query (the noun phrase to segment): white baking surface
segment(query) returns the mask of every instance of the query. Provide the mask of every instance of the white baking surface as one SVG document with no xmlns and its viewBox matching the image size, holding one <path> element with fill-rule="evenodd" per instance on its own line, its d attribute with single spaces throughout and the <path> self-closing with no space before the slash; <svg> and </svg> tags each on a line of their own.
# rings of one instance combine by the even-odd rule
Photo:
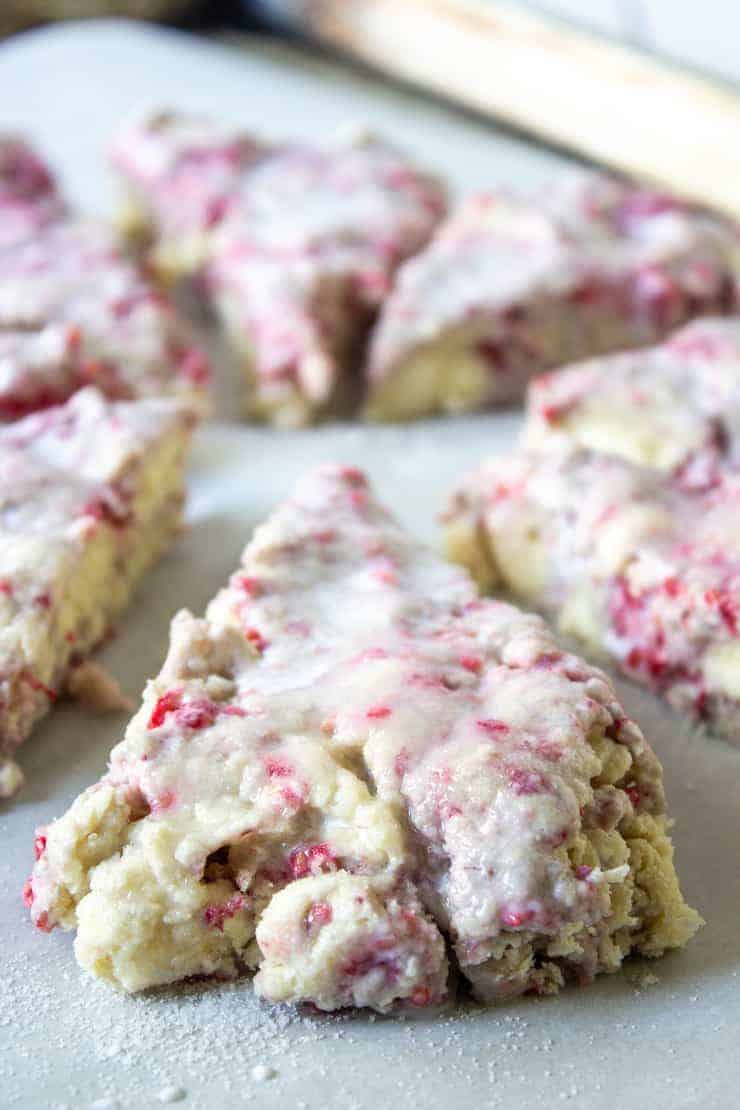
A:
<svg viewBox="0 0 740 1110">
<path fill-rule="evenodd" d="M 257 1003 L 249 985 L 196 984 L 134 998 L 122 997 L 78 971 L 69 935 L 36 933 L 28 922 L 18 894 L 31 865 L 33 828 L 57 814 L 99 773 L 125 722 L 119 717 L 93 719 L 71 706 L 59 707 L 20 753 L 28 783 L 17 802 L 0 810 L 0 1107 L 148 1108 L 170 1103 L 197 1108 L 264 1107 L 297 1110 L 532 1108 L 563 1105 L 584 1110 L 707 1107 L 719 1110 L 739 1106 L 740 950 L 740 753 L 715 740 L 696 738 L 651 697 L 622 682 L 619 690 L 663 757 L 676 829 L 677 861 L 687 896 L 709 922 L 689 949 L 656 962 L 633 962 L 622 973 L 552 999 L 524 999 L 487 1013 L 470 1006 L 404 1020 L 363 1016 L 311 1017 Z M 90 24 L 34 34 L 0 48 L 0 123 L 25 130 L 47 150 L 79 204 L 105 212 L 112 200 L 101 172 L 101 150 L 116 119 L 142 103 L 171 103 L 218 112 L 270 132 L 316 135 L 358 119 L 380 127 L 466 188 L 501 181 L 526 184 L 541 179 L 557 159 L 443 109 L 277 45 L 252 40 L 237 49 L 118 24 Z M 103 659 L 134 697 L 162 661 L 170 615 L 184 603 L 198 612 L 235 564 L 249 532 L 307 466 L 332 458 L 367 466 L 383 496 L 417 535 L 436 542 L 435 515 L 459 469 L 512 442 L 519 418 L 503 415 L 392 428 L 333 427 L 287 435 L 223 424 L 204 428 L 197 439 L 191 474 L 190 530 L 177 549 L 150 577 Z"/>
</svg>

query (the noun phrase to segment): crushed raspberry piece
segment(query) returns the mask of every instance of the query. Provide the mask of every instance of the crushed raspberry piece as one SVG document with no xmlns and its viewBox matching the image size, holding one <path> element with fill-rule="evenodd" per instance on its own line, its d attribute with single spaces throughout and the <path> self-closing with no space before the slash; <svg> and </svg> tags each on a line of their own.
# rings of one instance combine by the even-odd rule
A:
<svg viewBox="0 0 740 1110">
<path fill-rule="evenodd" d="M 0 579 L 0 594 L 10 597 L 13 595 L 13 587 L 11 582 L 7 579 Z"/>
<path fill-rule="evenodd" d="M 147 726 L 149 730 L 160 727 L 168 714 L 177 710 L 181 704 L 182 696 L 182 690 L 174 690 L 168 691 L 158 699 L 151 713 Z"/>
<path fill-rule="evenodd" d="M 492 735 L 502 735 L 510 731 L 510 726 L 504 722 L 493 718 L 479 719 L 475 723 L 480 728 Z"/>
<path fill-rule="evenodd" d="M 309 931 L 313 931 L 332 922 L 333 916 L 333 911 L 331 905 L 326 902 L 317 902 L 310 907 L 306 915 L 306 926 Z"/>
<path fill-rule="evenodd" d="M 367 479 L 363 471 L 356 467 L 350 466 L 344 466 L 339 471 L 340 478 L 352 486 L 363 487 L 367 487 Z"/>
<path fill-rule="evenodd" d="M 31 909 L 34 900 L 32 880 L 30 877 L 25 883 L 22 890 L 22 899 L 27 908 Z"/>
<path fill-rule="evenodd" d="M 367 507 L 368 501 L 368 493 L 363 489 L 352 489 L 350 492 L 350 500 L 353 507 L 358 510 L 363 510 Z"/>
<path fill-rule="evenodd" d="M 328 871 L 333 870 L 336 864 L 336 856 L 328 843 L 320 843 L 313 845 L 295 848 L 290 854 L 288 861 L 289 872 L 293 879 L 298 879 Z"/>
<path fill-rule="evenodd" d="M 665 580 L 663 587 L 668 596 L 675 597 L 681 592 L 681 582 L 675 577 L 671 576 Z"/>
<path fill-rule="evenodd" d="M 332 542 L 337 539 L 337 534 L 335 530 L 329 529 L 325 529 L 313 533 L 313 539 L 320 544 L 327 544 Z"/>
<path fill-rule="evenodd" d="M 529 923 L 535 918 L 535 912 L 530 909 L 518 910 L 506 907 L 501 910 L 500 917 L 502 923 L 505 927 L 512 928 L 519 928 L 524 925 Z"/>
<path fill-rule="evenodd" d="M 539 794 L 547 792 L 550 785 L 541 773 L 523 768 L 509 768 L 508 773 L 508 780 L 515 794 L 519 796 L 526 796 Z"/>
<path fill-rule="evenodd" d="M 204 918 L 208 926 L 223 932 L 225 921 L 235 916 L 245 905 L 245 898 L 240 894 L 234 894 L 227 902 L 220 904 L 214 904 L 207 906 L 204 912 Z"/>
<path fill-rule="evenodd" d="M 241 575 L 236 577 L 236 583 L 240 589 L 244 592 L 251 598 L 256 598 L 262 595 L 263 591 L 263 586 L 259 579 L 253 576 Z"/>
<path fill-rule="evenodd" d="M 480 657 L 471 655 L 465 655 L 461 657 L 460 662 L 461 666 L 472 673 L 476 674 L 480 673 L 483 663 L 482 659 Z"/>
<path fill-rule="evenodd" d="M 181 727 L 197 730 L 212 726 L 218 714 L 218 706 L 207 699 L 196 698 L 182 704 L 176 711 L 176 721 Z"/>
<path fill-rule="evenodd" d="M 37 678 L 29 671 L 25 670 L 22 676 L 24 681 L 35 691 L 44 693 L 49 700 L 53 702 L 57 700 L 58 696 L 57 692 L 46 685 Z"/>
<path fill-rule="evenodd" d="M 33 598 L 33 604 L 40 608 L 48 610 L 52 607 L 52 600 L 51 595 L 47 590 Z"/>
<path fill-rule="evenodd" d="M 633 784 L 628 786 L 624 787 L 624 791 L 631 801 L 633 808 L 637 809 L 639 806 L 641 798 L 641 793 L 639 787 L 635 784 Z"/>
<path fill-rule="evenodd" d="M 390 716 L 392 712 L 390 707 L 383 705 L 377 705 L 368 709 L 366 713 L 366 717 L 371 720 L 384 719 Z"/>
<path fill-rule="evenodd" d="M 292 766 L 285 761 L 273 758 L 268 758 L 265 762 L 265 770 L 269 777 L 286 777 L 294 773 Z"/>
<path fill-rule="evenodd" d="M 475 346 L 475 351 L 478 356 L 489 368 L 495 372 L 505 371 L 509 365 L 509 353 L 505 340 L 499 340 L 489 339 L 479 341 Z"/>
<path fill-rule="evenodd" d="M 255 648 L 259 654 L 263 654 L 269 645 L 268 641 L 263 636 L 255 627 L 247 627 L 245 630 L 245 637 Z"/>
<path fill-rule="evenodd" d="M 394 768 L 396 775 L 400 778 L 404 776 L 409 766 L 409 753 L 405 748 L 401 748 L 395 757 L 394 762 Z"/>
<path fill-rule="evenodd" d="M 586 865 L 579 865 L 575 870 L 576 877 L 580 880 L 585 880 L 589 877 L 592 872 L 592 868 Z"/>
<path fill-rule="evenodd" d="M 47 842 L 47 837 L 43 832 L 37 831 L 34 841 L 34 850 L 35 860 L 38 861 L 44 853 Z"/>
<path fill-rule="evenodd" d="M 66 340 L 66 344 L 69 351 L 75 351 L 80 348 L 82 340 L 82 332 L 79 326 L 75 325 L 70 325 L 67 330 Z"/>
<path fill-rule="evenodd" d="M 417 1007 L 423 1007 L 429 1005 L 432 999 L 432 994 L 428 987 L 421 986 L 416 988 L 415 988 L 410 997 L 411 1004 Z"/>
<path fill-rule="evenodd" d="M 114 503 L 111 497 L 102 494 L 91 499 L 81 508 L 82 515 L 89 516 L 99 522 L 108 524 L 115 528 L 122 528 L 131 523 L 132 517 L 130 510 Z"/>
<path fill-rule="evenodd" d="M 171 809 L 177 803 L 177 796 L 174 791 L 167 789 L 150 801 L 150 813 L 155 816 L 164 811 Z"/>
<path fill-rule="evenodd" d="M 202 351 L 196 348 L 189 348 L 182 353 L 177 361 L 177 374 L 196 385 L 205 385 L 210 381 L 211 375 L 210 365 L 206 356 Z"/>
<path fill-rule="evenodd" d="M 296 789 L 289 785 L 283 787 L 279 793 L 284 803 L 289 809 L 297 811 L 303 805 L 305 798 L 305 787 L 300 789 Z"/>
</svg>

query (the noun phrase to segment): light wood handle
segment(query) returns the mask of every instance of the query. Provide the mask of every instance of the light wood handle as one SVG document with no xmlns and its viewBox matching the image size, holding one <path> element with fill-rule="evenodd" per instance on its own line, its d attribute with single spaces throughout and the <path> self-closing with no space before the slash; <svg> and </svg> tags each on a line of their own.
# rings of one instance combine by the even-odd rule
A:
<svg viewBox="0 0 740 1110">
<path fill-rule="evenodd" d="M 740 97 L 731 90 L 636 51 L 498 2 L 477 3 L 455 0 L 280 0 L 277 5 L 293 24 L 328 45 L 388 73 L 454 100 L 626 173 L 673 189 L 694 200 L 740 218 Z"/>
</svg>

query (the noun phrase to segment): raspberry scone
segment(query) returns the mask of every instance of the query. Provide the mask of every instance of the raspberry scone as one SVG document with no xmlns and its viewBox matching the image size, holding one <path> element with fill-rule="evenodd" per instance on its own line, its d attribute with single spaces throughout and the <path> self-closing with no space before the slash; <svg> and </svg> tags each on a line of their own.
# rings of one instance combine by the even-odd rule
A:
<svg viewBox="0 0 740 1110">
<path fill-rule="evenodd" d="M 64 405 L 38 413 L 0 429 L 0 796 L 10 795 L 21 783 L 21 774 L 10 758 L 40 717 L 46 713 L 69 678 L 71 670 L 84 661 L 126 605 L 137 580 L 169 545 L 180 526 L 183 497 L 183 471 L 192 417 L 186 408 L 168 399 L 110 403 L 92 388 L 80 391 Z"/>
<path fill-rule="evenodd" d="M 590 650 L 610 656 L 626 673 L 661 693 L 678 709 L 709 724 L 735 742 L 740 742 L 740 470 L 725 464 L 721 449 L 711 445 L 691 455 L 671 473 L 638 466 L 620 457 L 581 450 L 524 451 L 490 462 L 463 481 L 447 513 L 449 555 L 469 567 L 482 586 L 504 586 L 516 596 L 553 616 L 562 630 L 583 640 Z"/>
<path fill-rule="evenodd" d="M 660 346 L 591 360 L 536 378 L 529 388 L 524 445 L 541 451 L 561 442 L 621 456 L 641 465 L 669 470 L 685 462 L 693 454 L 706 448 L 724 450 L 724 465 L 740 464 L 740 321 L 735 318 L 706 318 L 689 324 Z"/>
<path fill-rule="evenodd" d="M 341 406 L 342 397 L 351 392 L 354 366 L 372 318 L 388 293 L 397 266 L 426 244 L 445 210 L 444 192 L 437 182 L 414 167 L 403 155 L 379 139 L 364 137 L 323 147 L 296 144 L 264 145 L 237 130 L 175 113 L 159 113 L 125 128 L 114 145 L 113 160 L 128 189 L 124 223 L 132 235 L 150 239 L 157 269 L 172 278 L 197 277 L 196 288 L 221 318 L 244 372 L 247 415 L 283 424 L 302 424 Z"/>
<path fill-rule="evenodd" d="M 189 327 L 177 315 L 170 300 L 152 286 L 139 269 L 125 257 L 111 230 L 101 223 L 68 215 L 49 174 L 33 153 L 16 140 L 0 140 L 0 420 L 15 419 L 30 412 L 65 400 L 77 390 L 91 383 L 115 399 L 174 394 L 198 403 L 208 376 L 207 360 L 195 343 Z"/>
<path fill-rule="evenodd" d="M 367 412 L 373 419 L 399 419 L 440 411 L 467 410 L 520 400 L 531 375 L 576 359 L 654 342 L 686 320 L 702 313 L 726 313 L 736 297 L 732 257 L 737 232 L 719 218 L 691 209 L 672 196 L 625 184 L 599 174 L 567 174 L 530 199 L 500 192 L 472 197 L 443 224 L 428 248 L 400 269 L 394 291 L 386 302 L 372 338 L 367 373 Z"/>
<path fill-rule="evenodd" d="M 631 950 L 653 956 L 686 943 L 701 921 L 682 899 L 672 861 L 659 762 L 601 672 L 559 649 L 542 621 L 501 602 L 479 600 L 468 576 L 410 540 L 373 497 L 362 474 L 353 468 L 325 467 L 305 479 L 247 546 L 241 567 L 209 606 L 204 620 L 182 611 L 173 621 L 170 653 L 100 780 L 36 838 L 37 862 L 24 895 L 39 928 L 77 928 L 75 951 L 82 966 L 130 991 L 195 975 L 230 976 L 257 967 L 256 989 L 269 1000 L 312 1003 L 323 1009 L 435 1004 L 448 991 L 445 937 L 462 973 L 484 1000 L 555 991 L 568 979 L 588 983 L 598 972 L 615 971 Z"/>
</svg>

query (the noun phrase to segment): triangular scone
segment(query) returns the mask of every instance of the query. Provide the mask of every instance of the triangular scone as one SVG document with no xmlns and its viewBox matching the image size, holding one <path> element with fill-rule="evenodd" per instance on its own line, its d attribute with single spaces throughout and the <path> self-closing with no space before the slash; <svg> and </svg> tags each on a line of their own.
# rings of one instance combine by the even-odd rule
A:
<svg viewBox="0 0 740 1110">
<path fill-rule="evenodd" d="M 490 461 L 462 480 L 447 512 L 448 553 L 471 570 L 484 588 L 496 586 L 554 617 L 562 631 L 581 639 L 591 653 L 612 658 L 624 672 L 655 690 L 682 711 L 740 743 L 740 471 L 725 463 L 722 449 L 711 444 L 695 452 L 670 473 L 638 466 L 620 457 L 560 446 L 547 451 L 521 451 Z"/>
<path fill-rule="evenodd" d="M 659 763 L 636 725 L 627 718 L 604 674 L 559 649 L 542 621 L 502 603 L 479 600 L 467 575 L 413 542 L 375 500 L 362 474 L 353 468 L 327 467 L 313 473 L 256 533 L 228 587 L 216 595 L 202 621 L 183 611 L 173 621 L 170 655 L 112 757 L 108 772 L 37 838 L 37 862 L 26 893 L 37 926 L 77 928 L 76 955 L 83 966 L 129 991 L 201 974 L 231 976 L 244 967 L 258 968 L 256 989 L 269 1000 L 309 1001 L 326 1010 L 356 1004 L 385 1010 L 396 1003 L 431 1004 L 446 994 L 445 936 L 461 969 L 482 999 L 557 990 L 567 978 L 587 982 L 599 971 L 614 971 L 631 950 L 653 956 L 687 941 L 701 921 L 681 897 L 672 861 Z"/>
<path fill-rule="evenodd" d="M 373 419 L 401 419 L 438 411 L 458 411 L 520 400 L 532 375 L 576 359 L 653 342 L 695 315 L 730 311 L 735 303 L 735 229 L 720 218 L 696 211 L 672 196 L 589 172 L 560 177 L 530 197 L 495 192 L 468 199 L 440 228 L 428 247 L 400 269 L 392 295 L 386 301 L 372 339 L 367 370 L 367 410 Z"/>
<path fill-rule="evenodd" d="M 11 794 L 21 783 L 21 774 L 10 757 L 62 690 L 71 673 L 99 643 L 128 602 L 132 590 L 146 570 L 169 545 L 181 524 L 184 468 L 192 421 L 191 413 L 171 400 L 108 403 L 95 389 L 80 390 L 68 403 L 0 428 L 0 796 Z"/>
<path fill-rule="evenodd" d="M 586 361 L 536 378 L 529 388 L 523 445 L 541 451 L 559 445 L 583 447 L 605 454 L 623 457 L 637 464 L 667 471 L 685 464 L 690 457 L 707 450 L 725 465 L 740 464 L 740 318 L 698 318 L 660 345 Z"/>
<path fill-rule="evenodd" d="M 445 211 L 443 188 L 390 145 L 368 136 L 323 147 L 302 143 L 262 144 L 239 130 L 185 115 L 161 112 L 125 128 L 115 143 L 113 159 L 127 186 L 128 200 L 124 221 L 129 232 L 152 240 L 154 264 L 169 277 L 197 276 L 196 291 L 216 310 L 244 369 L 246 414 L 281 424 L 302 424 L 336 408 L 359 385 L 354 365 L 374 314 L 389 292 L 392 277 L 398 265 L 425 245 Z"/>
<path fill-rule="evenodd" d="M 190 327 L 178 316 L 170 299 L 152 286 L 140 269 L 125 256 L 111 229 L 101 222 L 72 216 L 55 186 L 52 176 L 34 152 L 17 138 L 0 136 L 0 420 L 10 420 L 63 401 L 85 385 L 94 385 L 114 400 L 171 394 L 201 404 L 208 373 L 207 358 L 196 345 Z"/>
</svg>

